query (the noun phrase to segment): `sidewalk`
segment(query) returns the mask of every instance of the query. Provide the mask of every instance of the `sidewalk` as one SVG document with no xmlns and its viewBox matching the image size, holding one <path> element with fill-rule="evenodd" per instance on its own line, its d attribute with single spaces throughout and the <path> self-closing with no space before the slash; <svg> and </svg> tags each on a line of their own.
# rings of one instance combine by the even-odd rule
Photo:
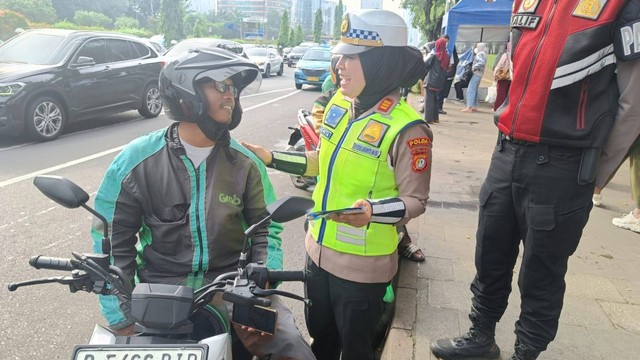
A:
<svg viewBox="0 0 640 360">
<path fill-rule="evenodd" d="M 440 123 L 432 126 L 434 134 L 434 150 L 430 200 L 425 214 L 408 225 L 410 233 L 427 256 L 426 262 L 419 264 L 403 259 L 401 264 L 395 317 L 382 354 L 382 360 L 435 359 L 428 348 L 433 338 L 457 336 L 467 331 L 470 324 L 467 316 L 471 305 L 470 283 L 475 274 L 474 255 L 478 192 L 486 174 L 498 131 L 493 123 L 493 112 L 488 104 L 480 104 L 478 113 L 461 113 L 464 104 L 448 101 L 444 107 L 448 114 L 440 116 Z M 640 270 L 640 234 L 617 228 L 611 224 L 611 219 L 633 209 L 629 181 L 629 166 L 626 162 L 603 193 L 604 207 L 593 209 L 577 252 L 570 258 L 564 307 L 557 337 L 539 359 L 585 360 L 596 359 L 640 359 L 640 279 L 636 276 Z M 496 340 L 502 351 L 501 359 L 507 359 L 513 351 L 514 325 L 519 313 L 519 291 L 516 283 L 520 264 L 520 259 L 514 270 L 513 290 L 507 310 L 496 330 Z M 410 96 L 409 102 L 417 108 L 417 97 Z"/>
</svg>

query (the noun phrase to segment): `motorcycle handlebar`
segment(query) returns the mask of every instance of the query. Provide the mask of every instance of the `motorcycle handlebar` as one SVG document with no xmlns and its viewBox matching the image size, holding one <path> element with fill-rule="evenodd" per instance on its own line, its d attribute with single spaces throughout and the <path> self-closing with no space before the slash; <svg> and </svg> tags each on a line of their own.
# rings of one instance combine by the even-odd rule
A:
<svg viewBox="0 0 640 360">
<path fill-rule="evenodd" d="M 70 271 L 75 269 L 72 260 L 68 259 L 47 257 L 45 256 L 40 255 L 29 258 L 29 265 L 37 269 L 67 270 Z"/>
<path fill-rule="evenodd" d="M 269 270 L 269 280 L 272 282 L 300 281 L 305 282 L 307 277 L 305 271 L 283 271 Z"/>
</svg>

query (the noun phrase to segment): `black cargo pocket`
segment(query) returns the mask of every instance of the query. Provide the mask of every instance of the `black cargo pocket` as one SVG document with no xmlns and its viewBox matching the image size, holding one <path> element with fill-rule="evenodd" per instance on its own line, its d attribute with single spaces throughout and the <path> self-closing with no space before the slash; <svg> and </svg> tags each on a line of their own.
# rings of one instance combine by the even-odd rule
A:
<svg viewBox="0 0 640 360">
<path fill-rule="evenodd" d="M 528 241 L 532 241 L 533 251 L 541 255 L 560 256 L 570 256 L 576 249 L 582 235 L 582 231 L 588 219 L 588 208 L 589 204 L 574 204 L 564 204 L 560 206 L 546 205 L 530 205 L 530 224 L 532 231 L 530 232 Z"/>
<path fill-rule="evenodd" d="M 481 187 L 479 195 L 479 206 L 484 208 L 486 204 L 491 196 L 492 192 L 492 190 L 487 187 L 484 183 Z"/>
<path fill-rule="evenodd" d="M 173 255 L 177 254 L 179 249 L 186 243 L 190 244 L 191 240 L 189 222 L 189 204 L 179 204 L 168 207 L 159 207 L 153 210 L 153 214 L 146 216 L 144 220 L 151 232 L 152 236 L 151 248 L 157 252 L 164 255 Z"/>
</svg>

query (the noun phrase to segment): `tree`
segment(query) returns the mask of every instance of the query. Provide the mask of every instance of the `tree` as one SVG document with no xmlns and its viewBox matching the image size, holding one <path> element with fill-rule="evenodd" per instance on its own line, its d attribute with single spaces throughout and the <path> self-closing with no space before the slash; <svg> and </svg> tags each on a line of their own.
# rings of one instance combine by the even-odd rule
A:
<svg viewBox="0 0 640 360">
<path fill-rule="evenodd" d="M 321 39 L 322 30 L 323 22 L 322 12 L 321 9 L 317 9 L 315 15 L 313 32 L 313 36 L 314 42 L 319 43 L 320 43 Z"/>
<path fill-rule="evenodd" d="M 184 3 L 183 0 L 161 0 L 159 30 L 164 36 L 166 42 L 169 43 L 173 40 L 179 41 L 184 39 L 184 28 L 183 24 L 185 15 Z"/>
<path fill-rule="evenodd" d="M 341 25 L 343 16 L 344 8 L 342 1 L 343 0 L 339 0 L 339 1 L 334 13 L 334 28 L 333 35 L 334 39 L 338 40 L 340 38 L 341 34 Z"/>
<path fill-rule="evenodd" d="M 446 0 L 402 0 L 401 7 L 410 10 L 413 15 L 412 25 L 418 29 L 427 40 L 434 40 L 439 36 L 442 22 L 442 17 L 444 16 Z M 451 3 L 457 3 L 459 0 L 448 0 Z"/>
<path fill-rule="evenodd" d="M 27 19 L 23 15 L 13 11 L 9 10 L 0 10 L 0 40 L 6 40 L 10 38 L 15 35 L 15 28 L 21 28 L 25 29 L 28 28 Z"/>
<path fill-rule="evenodd" d="M 278 36 L 281 26 L 282 17 L 278 11 L 274 10 L 270 10 L 267 14 L 267 22 L 263 25 L 265 34 L 264 32 L 265 39 L 274 39 Z"/>
<path fill-rule="evenodd" d="M 138 28 L 139 27 L 139 23 L 137 19 L 129 17 L 123 16 L 124 17 L 120 17 L 116 18 L 114 25 L 114 29 L 134 28 Z"/>
<path fill-rule="evenodd" d="M 298 24 L 296 28 L 294 39 L 294 46 L 296 46 L 298 45 L 304 41 L 304 37 L 303 32 L 302 25 Z"/>
<path fill-rule="evenodd" d="M 281 21 L 277 44 L 280 47 L 285 47 L 289 46 L 289 34 L 290 30 L 289 19 L 289 15 L 286 9 L 283 13 Z"/>
<path fill-rule="evenodd" d="M 0 9 L 12 10 L 23 15 L 29 20 L 33 22 L 44 23 L 54 23 L 57 17 L 56 12 L 52 4 L 51 0 L 0 0 Z"/>
<path fill-rule="evenodd" d="M 92 11 L 79 10 L 75 12 L 75 15 L 73 19 L 73 22 L 78 25 L 93 27 L 112 28 L 113 20 L 105 15 L 104 14 Z"/>
<path fill-rule="evenodd" d="M 291 28 L 288 40 L 288 45 L 286 46 L 292 47 L 296 46 L 295 40 L 296 38 L 295 32 L 294 28 Z"/>
</svg>

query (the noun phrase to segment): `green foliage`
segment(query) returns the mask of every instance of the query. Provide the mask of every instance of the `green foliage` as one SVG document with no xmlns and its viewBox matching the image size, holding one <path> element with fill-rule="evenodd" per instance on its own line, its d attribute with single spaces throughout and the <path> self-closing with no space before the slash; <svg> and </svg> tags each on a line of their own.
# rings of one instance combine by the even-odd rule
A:
<svg viewBox="0 0 640 360">
<path fill-rule="evenodd" d="M 154 34 L 152 33 L 146 29 L 136 28 L 121 28 L 116 30 L 119 32 L 139 37 L 148 38 L 150 37 Z"/>
<path fill-rule="evenodd" d="M 285 47 L 289 46 L 289 34 L 290 30 L 289 19 L 289 15 L 287 11 L 285 10 L 282 16 L 281 21 L 279 33 L 277 41 L 277 45 L 280 47 Z"/>
<path fill-rule="evenodd" d="M 296 46 L 303 42 L 304 40 L 303 30 L 301 25 L 299 24 L 298 24 L 295 31 L 294 42 L 294 44 L 292 45 Z"/>
<path fill-rule="evenodd" d="M 296 46 L 295 39 L 295 32 L 294 28 L 291 28 L 288 40 L 288 47 L 292 47 Z"/>
<path fill-rule="evenodd" d="M 113 20 L 105 15 L 101 13 L 90 11 L 78 10 L 80 11 L 76 11 L 74 18 L 74 23 L 78 25 L 89 26 L 93 26 L 105 28 L 109 29 L 113 27 L 112 26 Z"/>
<path fill-rule="evenodd" d="M 413 14 L 412 23 L 413 26 L 418 29 L 427 40 L 435 40 L 439 36 L 443 17 L 445 12 L 445 4 L 446 0 L 402 0 L 401 5 L 402 8 L 407 9 Z M 449 0 L 451 6 L 459 1 L 457 0 Z"/>
<path fill-rule="evenodd" d="M 162 0 L 161 3 L 159 28 L 160 32 L 164 34 L 165 41 L 169 43 L 173 40 L 179 41 L 185 38 L 183 18 L 185 18 L 184 0 Z"/>
<path fill-rule="evenodd" d="M 0 10 L 0 40 L 6 40 L 10 38 L 15 35 L 15 28 L 21 28 L 25 29 L 29 27 L 26 19 L 23 15 L 11 10 Z"/>
<path fill-rule="evenodd" d="M 277 10 L 272 10 L 267 13 L 267 21 L 264 25 L 265 36 L 265 40 L 270 40 L 277 39 L 280 31 L 282 19 L 281 15 Z"/>
<path fill-rule="evenodd" d="M 192 32 L 193 37 L 204 37 L 209 35 L 208 32 L 208 27 L 205 20 L 198 18 L 195 22 Z"/>
<path fill-rule="evenodd" d="M 139 23 L 137 19 L 129 17 L 119 17 L 115 19 L 114 28 L 116 29 L 133 28 L 137 28 L 139 27 Z"/>
<path fill-rule="evenodd" d="M 74 23 L 66 20 L 55 23 L 52 27 L 54 28 L 61 29 L 82 30 L 89 30 L 102 31 L 106 29 L 98 26 L 94 26 L 80 25 Z"/>
<path fill-rule="evenodd" d="M 317 9 L 315 15 L 313 31 L 313 41 L 320 44 L 322 32 L 323 22 L 322 12 L 321 9 Z"/>
<path fill-rule="evenodd" d="M 335 10 L 334 17 L 334 21 L 333 38 L 337 40 L 340 38 L 341 34 L 341 25 L 343 16 L 344 8 L 342 1 L 343 0 L 339 0 L 338 4 Z"/>
<path fill-rule="evenodd" d="M 185 33 L 193 37 L 207 37 L 212 35 L 209 31 L 210 26 L 213 30 L 212 23 L 210 17 L 204 14 L 196 13 L 190 13 L 185 17 L 184 25 Z"/>
<path fill-rule="evenodd" d="M 24 15 L 29 20 L 35 22 L 42 22 L 51 23 L 56 20 L 56 12 L 52 5 L 51 0 L 0 0 L 0 9 L 12 10 Z"/>
</svg>

